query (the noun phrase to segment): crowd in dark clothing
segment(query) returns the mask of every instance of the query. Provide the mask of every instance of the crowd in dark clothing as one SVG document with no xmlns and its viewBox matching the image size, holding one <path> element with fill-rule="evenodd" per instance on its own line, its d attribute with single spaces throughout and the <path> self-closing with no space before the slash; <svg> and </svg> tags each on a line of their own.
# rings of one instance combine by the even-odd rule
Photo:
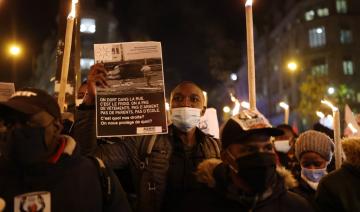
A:
<svg viewBox="0 0 360 212">
<path fill-rule="evenodd" d="M 0 131 L 0 198 L 7 204 L 0 211 L 178 211 L 315 211 L 357 211 L 360 207 L 360 138 L 344 139 L 343 146 L 346 159 L 340 169 L 334 171 L 327 168 L 333 159 L 334 145 L 332 139 L 325 134 L 314 130 L 305 131 L 298 136 L 289 126 L 272 127 L 267 119 L 258 110 L 243 110 L 225 122 L 219 140 L 205 133 L 196 126 L 206 109 L 205 98 L 201 89 L 193 82 L 182 82 L 172 90 L 170 98 L 170 122 L 167 134 L 124 137 L 96 138 L 95 125 L 96 121 L 94 103 L 97 81 L 106 79 L 97 76 L 104 74 L 103 66 L 97 63 L 90 71 L 87 83 L 87 92 L 82 103 L 77 109 L 73 125 L 64 131 L 59 108 L 56 101 L 46 92 L 36 89 L 28 88 L 17 91 L 8 101 L 0 103 L 0 120 L 4 130 Z"/>
<path fill-rule="evenodd" d="M 60 110 L 56 101 L 44 91 L 31 88 L 25 88 L 14 93 L 8 101 L 0 103 L 1 118 L 6 129 L 4 134 L 0 151 L 0 196 L 5 202 L 5 209 L 1 207 L 1 211 L 86 211 L 131 211 L 124 190 L 112 170 L 99 159 L 82 155 L 80 151 L 80 147 L 72 137 L 61 134 L 62 129 Z"/>
</svg>

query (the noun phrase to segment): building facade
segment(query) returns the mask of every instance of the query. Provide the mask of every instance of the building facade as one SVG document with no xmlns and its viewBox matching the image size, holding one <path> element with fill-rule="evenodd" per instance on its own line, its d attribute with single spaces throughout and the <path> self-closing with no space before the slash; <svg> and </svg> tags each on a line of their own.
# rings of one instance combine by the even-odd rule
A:
<svg viewBox="0 0 360 212">
<path fill-rule="evenodd" d="M 277 104 L 282 101 L 288 102 L 291 108 L 296 108 L 300 100 L 299 88 L 304 79 L 309 75 L 323 76 L 329 79 L 328 95 L 336 94 L 340 88 L 346 87 L 345 101 L 356 110 L 360 109 L 360 81 L 360 29 L 356 26 L 360 21 L 360 1 L 354 0 L 299 0 L 297 1 L 284 1 L 284 5 L 281 11 L 275 8 L 271 12 L 273 19 L 263 32 L 258 33 L 255 43 L 257 102 L 258 109 L 269 117 L 274 124 L 280 124 L 283 119 L 283 111 Z M 236 88 L 239 96 L 247 96 L 247 71 L 246 62 L 245 65 L 238 70 L 239 79 Z M 299 122 L 298 116 L 292 112 L 290 122 Z"/>
<path fill-rule="evenodd" d="M 72 95 L 74 94 L 75 82 L 74 70 L 80 70 L 81 74 L 80 82 L 86 79 L 87 73 L 90 68 L 90 66 L 94 64 L 94 58 L 93 47 L 94 43 L 102 43 L 117 42 L 121 40 L 118 25 L 118 21 L 114 15 L 114 10 L 112 1 L 108 1 L 108 4 L 103 7 L 98 7 L 95 2 L 95 0 L 80 0 L 80 6 L 77 11 L 79 19 L 77 24 L 74 29 L 71 58 L 69 69 L 67 92 Z M 61 1 L 60 3 L 58 15 L 58 32 L 52 34 L 49 38 L 44 41 L 43 46 L 42 53 L 38 56 L 36 61 L 37 67 L 31 79 L 32 83 L 38 87 L 46 90 L 51 93 L 58 91 L 58 83 L 60 79 L 61 71 L 61 64 L 62 60 L 61 48 L 59 48 L 59 43 L 63 42 L 65 34 L 66 19 L 69 5 L 71 1 Z M 80 60 L 79 68 L 74 61 Z M 80 39 L 76 39 L 78 33 Z"/>
</svg>

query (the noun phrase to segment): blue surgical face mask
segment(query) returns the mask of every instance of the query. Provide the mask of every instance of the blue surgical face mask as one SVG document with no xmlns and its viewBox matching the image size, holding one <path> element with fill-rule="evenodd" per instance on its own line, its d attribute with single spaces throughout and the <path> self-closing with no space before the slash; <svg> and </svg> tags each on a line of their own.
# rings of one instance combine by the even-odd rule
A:
<svg viewBox="0 0 360 212">
<path fill-rule="evenodd" d="M 172 108 L 171 111 L 171 121 L 174 125 L 176 127 L 180 130 L 184 132 L 187 132 L 198 125 L 200 121 L 201 113 L 201 109 L 197 108 L 183 107 L 179 107 L 181 108 Z"/>
<path fill-rule="evenodd" d="M 312 182 L 319 182 L 323 176 L 325 176 L 327 173 L 326 168 L 320 169 L 309 169 L 302 167 L 301 168 L 301 174 L 307 179 Z"/>
</svg>

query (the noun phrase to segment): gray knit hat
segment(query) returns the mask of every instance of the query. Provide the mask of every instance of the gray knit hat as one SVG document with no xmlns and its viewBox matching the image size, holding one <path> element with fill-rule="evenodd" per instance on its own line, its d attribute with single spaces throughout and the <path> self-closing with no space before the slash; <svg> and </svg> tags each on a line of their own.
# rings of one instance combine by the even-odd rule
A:
<svg viewBox="0 0 360 212">
<path fill-rule="evenodd" d="M 301 155 L 306 152 L 315 152 L 322 156 L 322 157 L 328 161 L 330 161 L 332 157 L 334 150 L 334 144 L 331 138 L 325 134 L 324 133 L 313 130 L 308 130 L 301 134 L 300 135 L 297 140 L 295 144 L 295 154 L 298 160 L 300 160 Z"/>
</svg>

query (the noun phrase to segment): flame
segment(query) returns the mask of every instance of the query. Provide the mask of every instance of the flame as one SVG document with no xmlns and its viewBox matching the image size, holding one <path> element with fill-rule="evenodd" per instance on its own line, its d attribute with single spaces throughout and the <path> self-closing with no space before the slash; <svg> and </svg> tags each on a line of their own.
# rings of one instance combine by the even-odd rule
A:
<svg viewBox="0 0 360 212">
<path fill-rule="evenodd" d="M 75 18 L 76 16 L 76 5 L 78 2 L 78 0 L 72 0 L 71 6 L 71 10 L 68 16 L 69 20 L 71 18 Z"/>
<path fill-rule="evenodd" d="M 290 109 L 289 108 L 289 105 L 284 102 L 280 102 L 279 105 L 281 107 L 286 110 Z"/>
<path fill-rule="evenodd" d="M 245 6 L 252 6 L 253 2 L 253 0 L 247 0 L 245 4 Z"/>
<path fill-rule="evenodd" d="M 231 101 L 235 103 L 235 105 L 233 109 L 232 110 L 232 115 L 235 115 L 239 113 L 240 111 L 240 104 L 238 99 L 231 93 L 230 92 Z"/>
<path fill-rule="evenodd" d="M 207 105 L 208 99 L 207 92 L 206 91 L 202 91 L 204 98 L 204 103 L 206 107 Z"/>
<path fill-rule="evenodd" d="M 205 97 L 207 96 L 207 92 L 205 91 L 202 92 Z"/>
<path fill-rule="evenodd" d="M 235 105 L 232 111 L 232 115 L 234 116 L 240 112 L 240 104 L 238 100 L 237 102 L 236 100 Z"/>
<path fill-rule="evenodd" d="M 234 102 L 239 101 L 232 95 L 234 94 L 230 93 L 231 101 Z"/>
<path fill-rule="evenodd" d="M 331 108 L 333 112 L 336 111 L 338 111 L 338 108 L 333 105 L 330 101 L 325 100 L 321 100 L 321 104 L 322 103 L 326 105 Z"/>
<path fill-rule="evenodd" d="M 359 131 L 351 124 L 353 123 L 349 123 L 348 126 L 354 135 L 355 134 Z"/>
<path fill-rule="evenodd" d="M 169 111 L 170 109 L 170 104 L 167 102 L 166 101 L 165 106 L 166 111 Z"/>
<path fill-rule="evenodd" d="M 320 111 L 316 111 L 316 115 L 320 118 L 321 118 L 321 119 L 325 117 L 325 114 Z"/>
</svg>

